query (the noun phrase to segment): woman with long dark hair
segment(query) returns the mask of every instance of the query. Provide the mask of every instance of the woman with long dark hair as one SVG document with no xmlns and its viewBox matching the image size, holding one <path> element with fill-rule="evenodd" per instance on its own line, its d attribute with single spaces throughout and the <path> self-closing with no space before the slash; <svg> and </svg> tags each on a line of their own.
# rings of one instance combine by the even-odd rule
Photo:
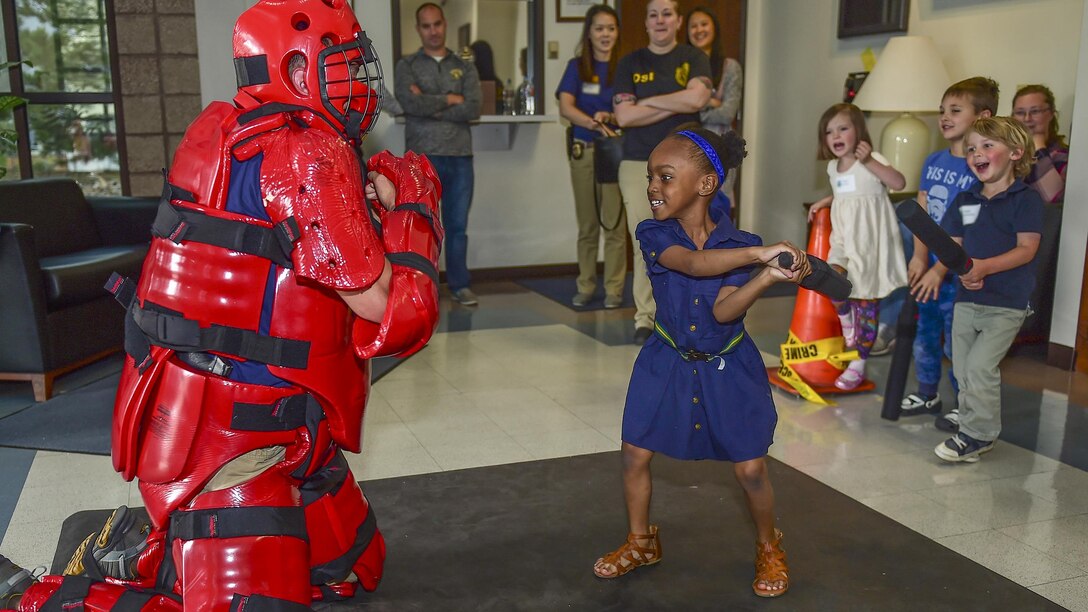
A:
<svg viewBox="0 0 1088 612">
<path fill-rule="evenodd" d="M 703 51 L 709 57 L 713 82 L 716 86 L 707 105 L 700 113 L 703 126 L 719 134 L 735 128 L 735 123 L 742 99 L 743 73 L 740 63 L 736 59 L 725 56 L 720 24 L 714 12 L 707 7 L 699 6 L 688 12 L 686 18 L 687 27 L 686 34 L 687 43 Z M 736 169 L 731 169 L 720 190 L 733 201 Z"/>
<path fill-rule="evenodd" d="M 626 223 L 617 183 L 598 184 L 594 172 L 594 137 L 614 135 L 615 119 L 612 113 L 612 80 L 616 64 L 615 49 L 618 39 L 618 15 L 611 7 L 602 4 L 589 7 L 585 17 L 582 34 L 574 57 L 569 61 L 556 92 L 561 115 L 572 125 L 568 154 L 578 227 L 577 251 L 579 271 L 573 304 L 580 307 L 588 305 L 595 295 L 598 246 L 602 229 L 604 234 L 604 268 L 605 308 L 618 308 L 622 303 L 626 269 Z"/>
</svg>

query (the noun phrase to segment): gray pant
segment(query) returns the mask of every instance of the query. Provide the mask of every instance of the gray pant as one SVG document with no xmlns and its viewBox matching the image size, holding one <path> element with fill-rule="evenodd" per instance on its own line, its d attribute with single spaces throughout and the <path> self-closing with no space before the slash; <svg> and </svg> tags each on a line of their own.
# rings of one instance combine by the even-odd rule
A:
<svg viewBox="0 0 1088 612">
<path fill-rule="evenodd" d="M 1006 354 L 1021 327 L 1026 315 L 1024 310 L 961 302 L 955 304 L 952 329 L 952 347 L 953 367 L 959 381 L 958 407 L 960 416 L 958 430 L 973 438 L 985 441 L 996 440 L 1001 430 L 1001 377 L 999 364 Z"/>
</svg>

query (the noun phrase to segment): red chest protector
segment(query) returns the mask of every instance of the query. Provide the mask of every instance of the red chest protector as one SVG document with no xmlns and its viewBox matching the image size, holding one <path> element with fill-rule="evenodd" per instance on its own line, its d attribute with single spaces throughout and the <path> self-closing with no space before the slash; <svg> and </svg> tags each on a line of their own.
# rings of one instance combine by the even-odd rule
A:
<svg viewBox="0 0 1088 612">
<path fill-rule="evenodd" d="M 267 363 L 272 374 L 314 395 L 324 408 L 333 439 L 349 451 L 360 450 L 362 418 L 370 380 L 368 363 L 355 356 L 350 334 L 354 315 L 335 291 L 366 289 L 378 279 L 385 264 L 385 253 L 365 206 L 361 170 L 354 149 L 305 112 L 272 112 L 260 109 L 247 115 L 227 102 L 211 103 L 191 125 L 176 153 L 150 247 L 135 291 L 132 322 L 151 342 L 151 351 L 127 360 L 115 405 L 114 466 L 129 479 L 135 474 L 134 458 L 141 418 L 152 397 L 161 366 L 176 351 Z M 225 211 L 232 157 L 244 161 L 261 153 L 260 194 L 271 222 Z M 272 296 L 271 309 L 266 308 L 266 294 Z"/>
</svg>

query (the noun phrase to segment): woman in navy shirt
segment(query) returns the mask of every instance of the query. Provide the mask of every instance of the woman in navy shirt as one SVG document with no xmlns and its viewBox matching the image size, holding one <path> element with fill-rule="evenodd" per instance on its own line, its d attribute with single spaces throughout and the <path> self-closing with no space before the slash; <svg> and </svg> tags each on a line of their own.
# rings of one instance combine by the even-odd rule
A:
<svg viewBox="0 0 1088 612">
<path fill-rule="evenodd" d="M 594 5 L 587 11 L 581 39 L 574 58 L 569 61 L 556 92 L 561 115 L 572 124 L 568 155 L 578 226 L 577 248 L 579 272 L 577 280 L 577 292 L 571 301 L 576 307 L 586 306 L 594 298 L 599 240 L 602 229 L 604 233 L 604 268 L 605 308 L 617 308 L 622 305 L 626 270 L 626 221 L 617 183 L 599 184 L 595 180 L 593 140 L 598 136 L 613 136 L 612 93 L 611 83 L 616 64 L 613 52 L 618 39 L 618 18 L 615 10 L 606 5 Z"/>
</svg>

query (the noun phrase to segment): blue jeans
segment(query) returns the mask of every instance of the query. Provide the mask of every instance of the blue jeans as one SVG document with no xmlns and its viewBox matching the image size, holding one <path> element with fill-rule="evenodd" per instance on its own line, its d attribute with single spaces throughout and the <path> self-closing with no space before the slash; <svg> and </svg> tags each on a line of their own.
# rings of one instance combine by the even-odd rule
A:
<svg viewBox="0 0 1088 612">
<path fill-rule="evenodd" d="M 467 266 L 467 253 L 468 241 L 466 231 L 474 187 L 473 156 L 453 156 L 427 155 L 437 172 L 442 185 L 441 211 L 445 237 L 446 278 L 450 291 L 454 292 L 470 286 L 470 276 Z"/>
<path fill-rule="evenodd" d="M 941 376 L 942 364 L 942 355 L 953 360 L 953 315 L 957 281 L 953 275 L 941 281 L 937 297 L 926 302 L 918 304 L 918 321 L 917 332 L 913 346 L 913 354 L 920 393 L 930 397 L 937 392 Z M 948 374 L 954 391 L 959 393 L 959 385 L 954 373 L 954 368 L 950 368 Z"/>
</svg>

